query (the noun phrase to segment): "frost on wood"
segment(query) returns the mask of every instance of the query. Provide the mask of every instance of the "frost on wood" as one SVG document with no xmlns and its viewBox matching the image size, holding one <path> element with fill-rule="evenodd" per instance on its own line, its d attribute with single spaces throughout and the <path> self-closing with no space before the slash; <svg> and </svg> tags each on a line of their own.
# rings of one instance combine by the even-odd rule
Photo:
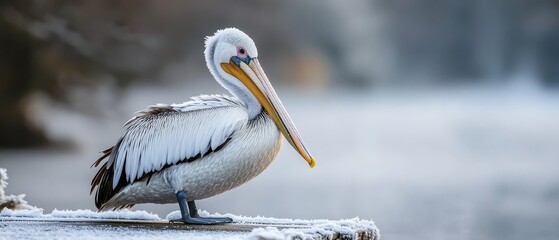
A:
<svg viewBox="0 0 559 240">
<path fill-rule="evenodd" d="M 15 195 L 5 195 L 5 189 L 8 184 L 7 180 L 8 180 L 7 170 L 3 168 L 0 168 L 0 212 L 5 208 L 13 210 L 31 210 L 36 208 L 26 203 L 28 202 L 24 200 L 25 194 Z"/>
<path fill-rule="evenodd" d="M 3 234 L 7 234 L 7 239 L 34 238 L 40 239 L 77 238 L 91 238 L 112 239 L 136 239 L 137 235 L 147 239 L 241 239 L 363 239 L 378 240 L 380 236 L 379 231 L 373 222 L 356 218 L 344 220 L 328 220 L 324 219 L 314 220 L 287 219 L 260 217 L 248 217 L 229 214 L 210 214 L 205 211 L 198 211 L 202 217 L 231 217 L 234 221 L 233 223 L 208 227 L 204 226 L 173 224 L 155 214 L 139 211 L 122 210 L 118 211 L 95 212 L 90 210 L 55 210 L 48 214 L 44 214 L 42 209 L 28 210 L 17 210 L 4 209 L 0 214 L 0 221 L 8 225 Z M 180 212 L 176 211 L 169 214 L 166 219 L 180 217 Z M 176 231 L 182 229 L 187 231 Z"/>
<path fill-rule="evenodd" d="M 115 219 L 138 220 L 161 220 L 157 214 L 149 213 L 145 211 L 141 210 L 137 211 L 133 211 L 128 209 L 124 209 L 116 211 L 112 211 L 96 212 L 89 210 L 58 210 L 54 209 L 50 215 L 51 217 L 58 218 L 73 218 L 80 219 L 78 218 L 101 219 Z"/>
<path fill-rule="evenodd" d="M 144 211 L 134 211 L 126 209 L 115 211 L 111 211 L 97 212 L 86 209 L 86 210 L 78 209 L 80 210 L 54 210 L 49 214 L 44 214 L 42 209 L 22 210 L 15 211 L 13 210 L 5 209 L 0 212 L 0 217 L 7 217 L 30 218 L 49 220 L 74 220 L 78 221 L 80 220 L 95 219 L 104 220 L 102 219 L 131 220 L 150 220 L 157 221 L 161 220 L 158 215 Z"/>
<path fill-rule="evenodd" d="M 249 239 L 316 239 L 318 235 L 320 238 L 331 239 L 339 238 L 344 239 L 380 239 L 380 232 L 373 222 L 357 218 L 342 220 L 329 220 L 325 219 L 309 220 L 280 218 L 260 217 L 262 216 L 252 217 L 239 216 L 231 214 L 210 214 L 206 211 L 199 211 L 199 215 L 203 217 L 228 217 L 233 219 L 233 224 L 262 225 L 252 230 L 249 235 Z M 166 219 L 175 219 L 180 217 L 180 211 L 175 211 L 167 214 Z"/>
</svg>

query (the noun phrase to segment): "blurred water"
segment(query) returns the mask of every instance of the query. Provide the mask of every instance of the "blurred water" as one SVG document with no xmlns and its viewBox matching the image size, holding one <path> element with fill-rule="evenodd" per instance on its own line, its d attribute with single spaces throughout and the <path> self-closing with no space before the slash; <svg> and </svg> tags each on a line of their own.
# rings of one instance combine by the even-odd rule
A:
<svg viewBox="0 0 559 240">
<path fill-rule="evenodd" d="M 559 94 L 533 90 L 487 87 L 466 89 L 447 89 L 427 91 L 382 91 L 357 94 L 348 92 L 306 94 L 290 89 L 277 89 L 311 151 L 317 157 L 317 166 L 312 170 L 286 143 L 275 162 L 260 176 L 237 189 L 198 203 L 201 208 L 213 212 L 296 218 L 328 218 L 333 219 L 358 217 L 375 220 L 384 239 L 559 239 L 559 124 Z M 51 137 L 76 141 L 76 150 L 24 150 L 0 152 L 0 167 L 7 168 L 10 179 L 7 191 L 11 194 L 26 193 L 29 202 L 50 211 L 55 208 L 62 209 L 95 208 L 89 192 L 89 182 L 95 171 L 89 167 L 101 150 L 115 142 L 122 132 L 121 126 L 133 112 L 153 103 L 166 102 L 180 102 L 200 93 L 220 93 L 225 91 L 217 86 L 189 85 L 135 86 L 117 97 L 105 87 L 89 94 L 101 108 L 102 116 L 92 116 L 68 110 L 41 98 L 34 108 Z M 177 209 L 176 205 L 148 205 L 134 207 L 157 212 L 161 217 Z"/>
</svg>

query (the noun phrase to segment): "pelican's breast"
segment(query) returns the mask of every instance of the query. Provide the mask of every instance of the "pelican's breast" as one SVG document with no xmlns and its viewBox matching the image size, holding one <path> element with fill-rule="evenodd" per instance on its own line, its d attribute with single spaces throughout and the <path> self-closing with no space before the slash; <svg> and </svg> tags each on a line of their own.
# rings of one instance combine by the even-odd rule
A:
<svg viewBox="0 0 559 240">
<path fill-rule="evenodd" d="M 248 121 L 246 125 L 234 132 L 229 141 L 223 148 L 191 163 L 179 164 L 170 168 L 164 172 L 164 177 L 174 189 L 184 190 L 187 194 L 188 200 L 195 200 L 207 198 L 221 193 L 236 187 L 259 175 L 265 169 L 266 169 L 276 156 L 279 151 L 281 144 L 281 137 L 277 128 L 265 111 L 256 118 Z"/>
</svg>

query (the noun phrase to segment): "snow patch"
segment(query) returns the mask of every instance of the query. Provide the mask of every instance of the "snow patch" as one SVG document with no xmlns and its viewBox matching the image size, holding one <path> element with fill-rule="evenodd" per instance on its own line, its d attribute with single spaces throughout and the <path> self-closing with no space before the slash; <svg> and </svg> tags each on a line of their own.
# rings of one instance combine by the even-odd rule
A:
<svg viewBox="0 0 559 240">
<path fill-rule="evenodd" d="M 4 208 L 0 213 L 0 217 L 9 217 L 28 218 L 39 218 L 45 216 L 44 214 L 43 216 L 43 209 L 38 208 L 27 210 L 28 209 L 22 210 L 13 210 L 8 208 Z"/>
<path fill-rule="evenodd" d="M 257 228 L 253 230 L 252 231 L 248 236 L 248 239 L 252 239 L 259 240 L 263 239 L 272 240 L 278 240 L 287 239 L 284 235 L 280 230 L 275 227 L 267 227 L 265 228 Z"/>
<path fill-rule="evenodd" d="M 158 215 L 144 211 L 132 211 L 127 209 L 116 211 L 95 212 L 90 210 L 59 210 L 55 209 L 49 214 L 43 214 L 43 209 L 23 210 L 17 210 L 5 209 L 0 212 L 0 217 L 9 217 L 32 218 L 39 218 L 47 220 L 72 220 L 95 219 L 112 219 L 135 220 L 150 220 L 157 221 L 161 220 Z"/>
<path fill-rule="evenodd" d="M 51 217 L 58 218 L 78 218 L 101 219 L 116 219 L 139 220 L 162 220 L 157 214 L 149 213 L 145 211 L 141 210 L 137 211 L 132 211 L 128 209 L 125 209 L 117 211 L 112 211 L 96 212 L 89 210 L 81 210 L 83 209 L 75 210 L 59 210 L 55 209 L 50 215 Z"/>
</svg>

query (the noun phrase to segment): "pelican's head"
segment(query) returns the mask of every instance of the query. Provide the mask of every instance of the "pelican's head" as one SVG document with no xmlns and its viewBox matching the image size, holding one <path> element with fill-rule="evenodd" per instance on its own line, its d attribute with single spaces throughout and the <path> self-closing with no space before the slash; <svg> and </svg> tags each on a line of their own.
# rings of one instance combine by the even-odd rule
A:
<svg viewBox="0 0 559 240">
<path fill-rule="evenodd" d="M 238 98 L 245 103 L 258 102 L 262 105 L 257 108 L 249 108 L 249 118 L 255 117 L 263 107 L 270 116 L 279 129 L 293 148 L 307 161 L 311 168 L 315 166 L 315 161 L 305 146 L 295 126 L 284 107 L 261 67 L 257 58 L 258 52 L 254 42 L 250 37 L 243 32 L 235 28 L 227 28 L 222 30 L 218 30 L 214 35 L 206 39 L 206 44 L 205 57 L 209 70 L 219 83 L 227 89 Z"/>
</svg>

